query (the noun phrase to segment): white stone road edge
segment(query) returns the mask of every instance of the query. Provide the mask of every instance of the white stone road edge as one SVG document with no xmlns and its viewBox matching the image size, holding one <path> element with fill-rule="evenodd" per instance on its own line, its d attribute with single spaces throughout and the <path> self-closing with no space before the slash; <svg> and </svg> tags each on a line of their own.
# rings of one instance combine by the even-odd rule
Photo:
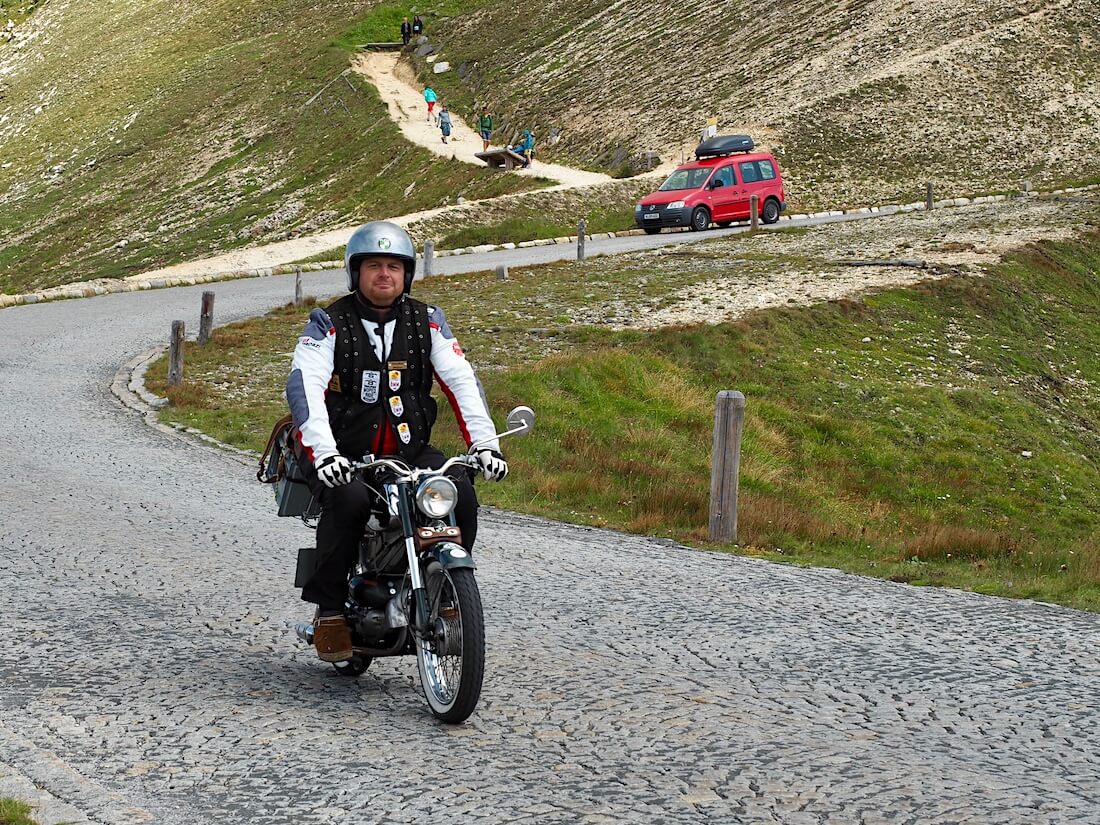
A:
<svg viewBox="0 0 1100 825">
<path fill-rule="evenodd" d="M 111 393 L 127 408 L 139 414 L 149 426 L 163 433 L 193 445 L 197 444 L 217 451 L 245 465 L 258 466 L 259 455 L 255 452 L 238 448 L 220 441 L 197 429 L 174 423 L 164 423 L 159 420 L 158 410 L 167 404 L 167 400 L 148 391 L 144 383 L 144 376 L 150 364 L 163 354 L 167 347 L 159 346 L 134 357 L 119 368 L 110 386 Z"/>
<path fill-rule="evenodd" d="M 212 274 L 144 280 L 122 279 L 102 279 L 85 284 L 68 285 L 25 294 L 13 295 L 0 294 L 0 309 L 12 306 L 58 300 L 83 298 L 112 293 L 195 285 L 220 281 L 288 274 L 297 271 L 320 271 L 344 268 L 344 261 L 338 260 L 297 264 L 283 264 L 271 267 L 235 270 Z M 780 222 L 827 217 L 878 215 L 882 216 L 925 210 L 925 202 L 904 203 L 781 216 Z M 435 250 L 434 257 L 443 257 L 562 244 L 576 244 L 577 235 L 554 238 L 480 245 L 446 250 Z M 1021 196 L 999 194 L 978 196 L 973 198 L 959 197 L 933 202 L 933 209 L 1001 202 Z M 1024 196 L 1050 195 L 1055 196 L 1100 189 L 1100 183 L 1086 186 L 1058 189 L 1047 192 L 1029 191 Z M 587 234 L 589 241 L 642 235 L 642 228 L 615 232 Z M 671 231 L 689 231 L 685 228 Z"/>
<path fill-rule="evenodd" d="M 32 806 L 31 817 L 41 825 L 92 825 L 140 825 L 153 822 L 154 818 L 149 812 L 129 804 L 119 795 L 84 777 L 54 754 L 41 748 L 13 731 L 0 722 L 0 797 L 16 798 Z"/>
</svg>

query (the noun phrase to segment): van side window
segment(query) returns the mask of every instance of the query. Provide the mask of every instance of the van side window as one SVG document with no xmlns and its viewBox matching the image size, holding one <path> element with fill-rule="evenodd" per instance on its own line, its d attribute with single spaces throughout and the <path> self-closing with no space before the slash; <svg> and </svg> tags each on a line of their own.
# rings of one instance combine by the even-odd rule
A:
<svg viewBox="0 0 1100 825">
<path fill-rule="evenodd" d="M 734 183 L 732 166 L 724 166 L 715 173 L 714 180 L 716 182 L 720 180 L 725 187 L 731 187 Z"/>
<path fill-rule="evenodd" d="M 741 162 L 739 165 L 743 182 L 746 184 L 758 182 L 761 178 L 756 161 L 749 161 L 747 162 Z"/>
<path fill-rule="evenodd" d="M 768 160 L 761 160 L 757 162 L 762 180 L 771 180 L 775 179 L 776 175 L 772 162 Z"/>
</svg>

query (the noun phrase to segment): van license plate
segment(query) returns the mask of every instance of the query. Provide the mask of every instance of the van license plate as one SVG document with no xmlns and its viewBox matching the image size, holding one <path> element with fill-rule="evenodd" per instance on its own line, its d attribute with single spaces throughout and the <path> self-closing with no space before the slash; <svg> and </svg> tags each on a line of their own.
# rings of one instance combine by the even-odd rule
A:
<svg viewBox="0 0 1100 825">
<path fill-rule="evenodd" d="M 643 216 L 645 220 L 655 219 L 659 219 L 660 215 L 656 213 L 648 213 Z"/>
</svg>

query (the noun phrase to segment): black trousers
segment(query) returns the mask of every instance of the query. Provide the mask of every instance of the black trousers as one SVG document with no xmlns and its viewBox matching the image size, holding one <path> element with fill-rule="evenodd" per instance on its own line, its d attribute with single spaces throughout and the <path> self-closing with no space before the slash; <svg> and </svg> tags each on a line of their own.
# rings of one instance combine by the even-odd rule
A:
<svg viewBox="0 0 1100 825">
<path fill-rule="evenodd" d="M 316 533 L 317 549 L 317 567 L 302 591 L 302 600 L 317 604 L 321 610 L 342 610 L 346 601 L 348 575 L 358 558 L 359 543 L 370 515 L 370 493 L 363 484 L 355 482 L 335 488 L 327 488 L 312 476 L 309 483 L 320 494 L 322 510 Z M 478 504 L 473 484 L 465 468 L 455 467 L 447 472 L 459 488 L 455 512 L 456 522 L 462 533 L 462 545 L 471 552 L 476 538 Z M 446 460 L 442 452 L 428 445 L 413 463 L 422 468 L 440 468 Z"/>
</svg>

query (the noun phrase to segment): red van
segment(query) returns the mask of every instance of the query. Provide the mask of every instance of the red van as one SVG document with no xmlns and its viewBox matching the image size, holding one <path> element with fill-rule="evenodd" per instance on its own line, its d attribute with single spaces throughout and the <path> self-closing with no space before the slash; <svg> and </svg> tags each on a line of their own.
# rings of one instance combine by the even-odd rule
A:
<svg viewBox="0 0 1100 825">
<path fill-rule="evenodd" d="M 649 234 L 657 234 L 662 227 L 688 227 L 697 231 L 706 230 L 712 222 L 724 228 L 735 221 L 750 219 L 750 197 L 755 194 L 758 198 L 760 220 L 767 224 L 775 223 L 786 206 L 782 177 L 775 157 L 768 153 L 755 153 L 751 137 L 740 135 L 713 137 L 699 144 L 695 152 L 697 160 L 679 166 L 656 191 L 646 196 L 635 206 L 635 224 Z"/>
</svg>

